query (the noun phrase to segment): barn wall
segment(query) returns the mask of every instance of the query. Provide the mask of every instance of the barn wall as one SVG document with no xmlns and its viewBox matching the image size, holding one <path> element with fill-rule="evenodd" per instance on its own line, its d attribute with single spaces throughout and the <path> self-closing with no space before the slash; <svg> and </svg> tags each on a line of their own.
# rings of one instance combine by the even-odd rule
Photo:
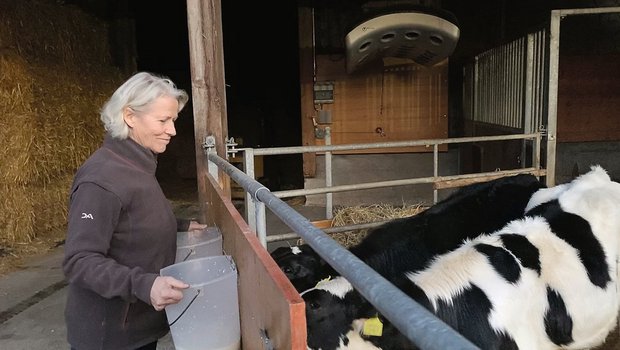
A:
<svg viewBox="0 0 620 350">
<path fill-rule="evenodd" d="M 620 142 L 608 141 L 603 141 L 599 142 L 570 142 L 558 143 L 557 147 L 556 162 L 556 184 L 565 183 L 570 181 L 577 175 L 582 174 L 588 171 L 591 165 L 599 164 L 609 172 L 610 176 L 616 180 L 620 180 L 620 162 L 617 161 L 620 159 Z"/>
<path fill-rule="evenodd" d="M 326 124 L 331 128 L 332 144 L 368 143 L 435 138 L 447 138 L 448 132 L 448 59 L 432 67 L 424 67 L 407 60 L 390 59 L 369 64 L 367 68 L 352 75 L 346 74 L 345 59 L 342 49 L 342 40 L 338 39 L 336 46 L 324 42 L 326 32 L 331 40 L 345 37 L 340 32 L 347 27 L 344 23 L 355 16 L 351 15 L 344 16 L 345 9 L 334 4 L 334 8 L 327 9 L 325 13 L 319 11 L 315 18 L 311 9 L 301 7 L 299 11 L 300 82 L 302 145 L 324 145 L 324 139 L 316 136 L 313 120 L 321 122 L 320 113 L 329 113 L 329 120 L 323 125 L 317 126 L 320 132 Z M 334 87 L 334 103 L 314 104 L 313 87 L 315 82 L 332 82 Z M 303 154 L 303 178 L 313 178 L 316 174 L 315 154 Z M 366 151 L 348 151 L 347 154 L 362 153 L 428 152 L 433 149 L 419 147 L 415 148 Z M 327 29 L 338 28 L 336 32 Z"/>
<path fill-rule="evenodd" d="M 331 122 L 332 144 L 383 142 L 435 138 L 444 138 L 448 137 L 447 98 L 448 60 L 433 67 L 425 67 L 402 60 L 386 60 L 385 65 L 380 63 L 359 74 L 347 75 L 344 56 L 336 57 L 323 55 L 316 58 L 317 74 L 317 82 L 334 82 L 334 96 L 333 103 L 314 105 L 317 109 L 331 113 Z M 312 138 L 314 140 L 304 140 L 304 144 L 323 144 L 323 139 Z M 402 152 L 402 150 L 383 150 L 380 152 Z M 419 148 L 414 151 L 433 151 L 426 148 Z M 314 115 L 319 121 L 318 110 Z"/>
<path fill-rule="evenodd" d="M 607 54 L 605 55 L 565 55 L 561 56 L 558 91 L 557 133 L 559 142 L 608 141 L 620 141 L 620 119 L 617 114 L 620 109 L 620 66 L 620 54 Z"/>
</svg>

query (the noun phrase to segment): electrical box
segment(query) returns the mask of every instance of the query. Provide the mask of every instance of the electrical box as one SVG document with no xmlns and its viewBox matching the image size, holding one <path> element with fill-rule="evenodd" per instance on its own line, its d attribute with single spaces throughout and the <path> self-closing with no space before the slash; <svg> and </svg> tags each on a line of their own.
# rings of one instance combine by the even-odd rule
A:
<svg viewBox="0 0 620 350">
<path fill-rule="evenodd" d="M 325 104 L 334 102 L 334 83 L 330 81 L 325 82 L 315 82 L 313 90 L 314 92 L 314 104 Z"/>
</svg>

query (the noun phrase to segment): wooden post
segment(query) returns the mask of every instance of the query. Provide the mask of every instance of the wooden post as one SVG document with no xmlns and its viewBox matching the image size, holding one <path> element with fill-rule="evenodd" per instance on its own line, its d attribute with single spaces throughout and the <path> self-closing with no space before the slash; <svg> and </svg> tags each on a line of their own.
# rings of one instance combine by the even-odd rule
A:
<svg viewBox="0 0 620 350">
<path fill-rule="evenodd" d="M 315 111 L 313 101 L 314 71 L 314 51 L 313 32 L 314 30 L 312 9 L 307 7 L 300 7 L 298 11 L 299 25 L 298 27 L 299 45 L 300 77 L 301 101 L 301 114 L 302 142 L 304 146 L 315 145 L 314 127 L 312 119 L 315 115 Z M 303 153 L 303 172 L 305 178 L 316 176 L 316 153 Z"/>
<path fill-rule="evenodd" d="M 208 163 L 202 146 L 207 136 L 215 137 L 217 155 L 226 158 L 226 138 L 228 133 L 227 126 L 222 26 L 221 19 L 221 0 L 187 0 L 188 35 L 189 39 L 190 59 L 192 86 L 192 96 L 198 189 L 202 223 L 209 223 L 212 219 L 207 218 L 206 180 L 205 176 L 208 172 Z M 230 198 L 230 180 L 221 170 L 217 180 L 225 194 Z"/>
</svg>

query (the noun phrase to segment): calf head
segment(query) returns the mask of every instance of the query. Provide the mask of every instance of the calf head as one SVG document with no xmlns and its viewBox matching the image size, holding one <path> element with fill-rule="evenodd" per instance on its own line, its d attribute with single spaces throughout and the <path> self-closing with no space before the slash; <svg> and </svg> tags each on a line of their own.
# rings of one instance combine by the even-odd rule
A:
<svg viewBox="0 0 620 350">
<path fill-rule="evenodd" d="M 329 281 L 321 281 L 317 286 L 302 293 L 306 308 L 306 316 L 308 340 L 308 347 L 312 349 L 333 350 L 341 348 L 349 343 L 347 335 L 352 329 L 353 321 L 361 315 L 373 315 L 373 307 L 357 292 L 347 280 L 341 276 Z"/>
<path fill-rule="evenodd" d="M 271 253 L 274 260 L 294 286 L 300 292 L 309 289 L 317 283 L 323 277 L 323 271 L 325 267 L 325 263 L 317 253 L 308 245 L 302 245 L 293 247 L 282 247 L 278 248 Z"/>
</svg>

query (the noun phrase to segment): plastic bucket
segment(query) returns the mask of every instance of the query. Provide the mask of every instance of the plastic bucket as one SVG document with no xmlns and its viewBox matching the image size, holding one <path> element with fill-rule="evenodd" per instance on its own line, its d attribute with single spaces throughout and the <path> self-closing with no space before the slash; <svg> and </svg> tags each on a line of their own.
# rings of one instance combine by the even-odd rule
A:
<svg viewBox="0 0 620 350">
<path fill-rule="evenodd" d="M 177 248 L 176 252 L 175 263 L 210 256 L 222 255 L 222 237 L 218 229 L 213 227 L 209 227 L 201 231 L 179 232 L 177 234 Z"/>
<path fill-rule="evenodd" d="M 183 299 L 177 304 L 167 306 L 165 310 L 176 350 L 190 350 L 194 349 L 207 350 L 235 350 L 240 349 L 240 328 L 237 283 L 237 271 L 231 256 L 224 255 L 189 260 L 168 266 L 160 270 L 161 276 L 171 276 L 191 285 L 190 288 L 183 290 Z"/>
</svg>

